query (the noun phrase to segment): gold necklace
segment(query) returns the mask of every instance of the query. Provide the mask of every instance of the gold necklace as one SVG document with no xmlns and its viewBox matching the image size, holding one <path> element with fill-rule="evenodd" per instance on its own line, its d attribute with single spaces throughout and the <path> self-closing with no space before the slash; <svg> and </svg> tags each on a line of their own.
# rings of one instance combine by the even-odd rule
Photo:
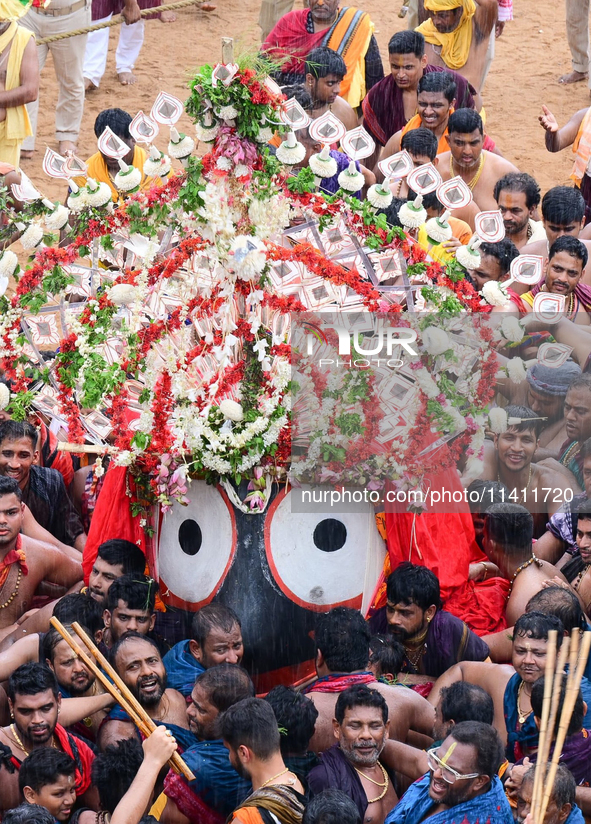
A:
<svg viewBox="0 0 591 824">
<path fill-rule="evenodd" d="M 591 564 L 586 564 L 571 585 L 574 590 L 578 591 L 580 585 L 582 580 L 591 567 Z"/>
<path fill-rule="evenodd" d="M 512 577 L 510 584 L 509 590 L 507 594 L 507 601 L 511 594 L 514 583 L 515 580 L 520 573 L 534 562 L 541 568 L 542 566 L 542 562 L 532 551 L 532 557 L 518 567 Z"/>
<path fill-rule="evenodd" d="M 525 682 L 522 680 L 519 687 L 517 697 L 517 702 L 518 720 L 520 725 L 523 725 L 533 710 L 531 708 L 527 713 L 523 713 L 520 708 L 520 704 L 521 694 L 523 690 Z"/>
<path fill-rule="evenodd" d="M 376 786 L 384 788 L 378 797 L 372 799 L 368 798 L 367 799 L 368 804 L 374 803 L 381 800 L 386 794 L 389 784 L 389 777 L 387 772 L 381 763 L 378 760 L 377 765 L 381 769 L 384 779 L 384 783 L 378 782 L 368 776 L 355 767 L 356 772 L 368 780 Z"/>
<path fill-rule="evenodd" d="M 519 499 L 519 503 L 523 503 L 527 494 L 527 490 L 531 482 L 532 476 L 532 466 L 530 462 L 529 474 L 527 483 L 525 488 L 523 489 Z M 498 471 L 497 480 L 498 483 L 507 486 L 502 480 Z"/>
<path fill-rule="evenodd" d="M 16 742 L 20 748 L 25 754 L 27 757 L 30 753 L 26 749 L 16 731 L 16 727 L 14 723 L 10 723 L 10 729 L 12 734 Z M 58 749 L 55 743 L 52 735 L 50 746 L 55 749 Z"/>
<path fill-rule="evenodd" d="M 576 456 L 580 452 L 582 445 L 576 440 L 567 450 L 564 455 L 560 460 L 560 463 L 566 467 L 567 467 L 570 460 Z"/>
<path fill-rule="evenodd" d="M 261 784 L 261 788 L 266 786 L 276 779 L 287 773 L 291 773 L 288 767 L 285 768 L 285 769 L 268 779 L 264 782 Z"/>
<path fill-rule="evenodd" d="M 471 181 L 466 184 L 470 190 L 474 189 L 478 182 L 482 173 L 485 161 L 485 156 L 483 151 L 480 158 L 479 167 Z M 457 176 L 454 167 L 453 157 L 450 153 L 450 172 L 452 178 Z"/>
</svg>

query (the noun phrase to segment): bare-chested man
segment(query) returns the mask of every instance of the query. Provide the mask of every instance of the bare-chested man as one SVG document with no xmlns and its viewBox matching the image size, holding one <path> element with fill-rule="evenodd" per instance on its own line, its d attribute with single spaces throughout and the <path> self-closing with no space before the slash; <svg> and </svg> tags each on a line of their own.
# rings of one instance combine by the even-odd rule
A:
<svg viewBox="0 0 591 824">
<path fill-rule="evenodd" d="M 511 761 L 523 757 L 523 746 L 537 746 L 538 730 L 534 722 L 530 699 L 532 686 L 544 673 L 549 630 L 557 630 L 561 641 L 563 626 L 558 618 L 535 611 L 521 615 L 514 627 L 512 645 L 512 666 L 495 664 L 464 661 L 451 668 L 435 683 L 428 700 L 435 706 L 439 703 L 441 689 L 461 680 L 480 686 L 487 691 L 493 700 L 495 712 L 494 724 L 502 739 L 509 742 Z"/>
<path fill-rule="evenodd" d="M 67 589 L 83 578 L 81 564 L 67 557 L 56 548 L 46 545 L 20 534 L 22 528 L 24 508 L 21 491 L 16 480 L 0 475 L 0 638 L 12 629 L 15 622 L 30 608 L 33 597 L 41 581 L 49 581 Z"/>
<path fill-rule="evenodd" d="M 358 124 L 358 118 L 355 112 L 349 104 L 339 96 L 341 83 L 347 72 L 347 68 L 344 59 L 335 51 L 326 47 L 319 47 L 311 51 L 306 58 L 305 71 L 305 87 L 309 92 L 313 101 L 313 107 L 312 118 L 318 118 L 329 110 L 345 125 L 347 131 L 356 128 Z"/>
<path fill-rule="evenodd" d="M 519 251 L 529 243 L 547 239 L 542 222 L 537 218 L 537 212 L 540 201 L 540 188 L 535 179 L 526 173 L 514 172 L 506 175 L 497 182 L 494 191 L 494 196 L 503 219 L 506 235 L 514 244 Z"/>
<path fill-rule="evenodd" d="M 384 697 L 375 690 L 363 685 L 356 685 L 349 688 L 340 693 L 335 706 L 335 717 L 333 721 L 333 733 L 338 744 L 322 754 L 320 764 L 312 769 L 308 777 L 309 787 L 315 795 L 327 789 L 338 789 L 345 792 L 350 791 L 351 771 L 355 771 L 363 791 L 354 798 L 363 824 L 383 824 L 386 816 L 398 802 L 398 796 L 388 773 L 379 760 L 389 736 L 389 710 Z"/>
<path fill-rule="evenodd" d="M 111 650 L 111 659 L 118 674 L 153 720 L 167 725 L 182 746 L 183 734 L 187 737 L 189 729 L 186 700 L 178 691 L 166 688 L 166 671 L 157 645 L 152 639 L 137 632 L 126 632 Z M 103 751 L 107 745 L 123 739 L 131 738 L 138 734 L 135 725 L 128 715 L 119 708 L 114 708 L 104 722 L 99 735 L 99 746 Z"/>
<path fill-rule="evenodd" d="M 587 615 L 591 615 L 591 503 L 588 499 L 579 504 L 577 510 L 576 543 L 579 553 L 563 566 L 563 573 L 578 596 Z"/>
<path fill-rule="evenodd" d="M 448 0 L 424 0 L 424 8 L 430 17 L 416 29 L 425 36 L 427 61 L 431 64 L 445 67 L 458 71 L 478 92 L 482 88 L 486 72 L 486 58 L 490 37 L 497 20 L 498 6 L 496 0 L 458 0 L 455 5 Z"/>
<path fill-rule="evenodd" d="M 501 576 L 510 581 L 505 612 L 507 623 L 510 627 L 525 612 L 526 606 L 531 597 L 542 589 L 545 583 L 556 578 L 566 582 L 565 577 L 550 563 L 538 558 L 532 548 L 533 528 L 533 517 L 523 506 L 510 503 L 492 505 L 486 510 L 483 537 L 483 550 L 488 557 L 498 568 Z"/>
<path fill-rule="evenodd" d="M 444 181 L 459 175 L 472 191 L 475 202 L 481 211 L 494 210 L 498 208 L 494 195 L 495 185 L 506 173 L 518 171 L 516 167 L 507 160 L 493 153 L 484 150 L 484 132 L 482 119 L 478 113 L 469 109 L 459 109 L 449 117 L 447 141 L 451 150 L 440 155 L 438 168 Z"/>
<path fill-rule="evenodd" d="M 22 142 L 32 132 L 25 105 L 37 99 L 39 86 L 39 66 L 35 39 L 32 32 L 14 21 L 26 13 L 26 6 L 11 2 L 12 11 L 10 19 L 0 20 L 0 42 L 2 50 L 0 54 L 0 161 L 18 169 Z"/>
<path fill-rule="evenodd" d="M 523 505 L 533 516 L 535 538 L 542 535 L 549 517 L 559 510 L 561 505 L 572 498 L 573 481 L 569 482 L 566 476 L 557 470 L 533 462 L 534 455 L 538 447 L 538 439 L 543 422 L 538 414 L 525 406 L 509 405 L 505 410 L 508 418 L 521 422 L 510 424 L 504 432 L 495 434 L 493 446 L 489 441 L 485 446 L 485 460 L 482 480 L 498 481 L 506 486 L 510 493 L 509 500 Z"/>
<path fill-rule="evenodd" d="M 306 690 L 319 713 L 309 750 L 322 753 L 334 744 L 333 720 L 338 693 L 356 684 L 366 684 L 380 692 L 388 704 L 390 720 L 390 737 L 406 742 L 410 730 L 430 737 L 433 726 L 433 710 L 424 699 L 415 692 L 404 687 L 390 686 L 377 681 L 373 673 L 368 671 L 370 631 L 362 615 L 356 610 L 338 606 L 327 614 L 319 616 L 315 631 L 315 638 L 317 647 L 316 668 L 319 678 Z"/>
<path fill-rule="evenodd" d="M 528 407 L 537 415 L 544 418 L 539 432 L 538 443 L 534 456 L 536 462 L 549 458 L 558 459 L 561 453 L 561 447 L 566 437 L 566 422 L 564 416 L 564 403 L 568 387 L 572 381 L 581 374 L 581 369 L 574 361 L 569 360 L 559 368 L 553 368 L 537 362 L 527 369 L 525 380 L 517 384 L 509 380 L 498 381 L 497 390 L 512 404 Z"/>
<path fill-rule="evenodd" d="M 556 186 L 546 192 L 541 203 L 542 221 L 546 234 L 546 239 L 529 243 L 520 249 L 520 254 L 536 255 L 547 259 L 550 248 L 557 239 L 563 235 L 571 235 L 579 238 L 584 225 L 585 203 L 580 191 L 574 187 Z M 591 263 L 588 259 L 581 280 L 582 284 L 591 285 Z M 521 294 L 529 290 L 530 286 L 515 282 L 512 287 L 516 293 Z M 591 260 L 591 241 L 580 238 L 586 248 Z"/>
</svg>

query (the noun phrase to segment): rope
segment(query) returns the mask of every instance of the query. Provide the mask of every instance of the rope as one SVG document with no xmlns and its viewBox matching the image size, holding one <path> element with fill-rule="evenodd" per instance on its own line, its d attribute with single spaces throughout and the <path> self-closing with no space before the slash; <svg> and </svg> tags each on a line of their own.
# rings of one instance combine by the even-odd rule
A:
<svg viewBox="0 0 591 824">
<path fill-rule="evenodd" d="M 57 34 L 36 40 L 37 45 L 41 45 L 84 34 L 105 28 L 115 26 L 125 22 L 123 16 L 118 16 L 108 21 L 71 31 Z M 157 6 L 153 8 L 141 10 L 140 17 L 147 17 L 163 11 L 170 11 L 179 9 L 194 5 L 202 5 L 209 8 L 204 9 L 208 11 L 213 9 L 210 4 L 201 0 L 179 0 L 179 2 Z"/>
</svg>

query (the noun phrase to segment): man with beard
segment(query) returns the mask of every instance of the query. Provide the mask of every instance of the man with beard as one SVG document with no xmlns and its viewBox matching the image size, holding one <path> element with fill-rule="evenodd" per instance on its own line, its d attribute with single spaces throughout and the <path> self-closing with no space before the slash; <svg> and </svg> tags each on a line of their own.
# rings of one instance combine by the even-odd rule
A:
<svg viewBox="0 0 591 824">
<path fill-rule="evenodd" d="M 591 322 L 589 315 L 591 308 L 591 296 L 578 290 L 589 256 L 586 247 L 578 238 L 567 236 L 557 238 L 550 248 L 545 265 L 544 279 L 530 290 L 522 295 L 520 308 L 528 313 L 533 311 L 534 297 L 540 293 L 548 293 L 561 295 L 565 297 L 564 310 L 566 318 L 578 324 L 589 326 Z"/>
<path fill-rule="evenodd" d="M 304 789 L 297 776 L 285 766 L 280 749 L 280 734 L 272 707 L 264 700 L 256 698 L 246 698 L 233 705 L 220 718 L 221 735 L 229 753 L 230 763 L 239 774 L 251 781 L 253 791 L 234 811 L 228 820 L 244 824 L 260 824 L 273 819 L 283 824 L 301 824 L 304 807 Z M 272 814 L 264 817 L 263 812 Z"/>
<path fill-rule="evenodd" d="M 488 647 L 462 620 L 441 609 L 439 581 L 432 571 L 423 566 L 403 563 L 392 572 L 387 581 L 387 598 L 386 615 L 389 631 L 403 644 L 405 651 L 401 672 L 427 675 L 437 679 L 451 666 L 462 660 L 483 661 L 488 657 Z"/>
<path fill-rule="evenodd" d="M 561 471 L 533 461 L 538 446 L 539 434 L 542 424 L 541 415 L 524 406 L 510 405 L 505 408 L 508 420 L 512 421 L 505 431 L 494 435 L 494 444 L 485 444 L 483 472 L 481 478 L 485 481 L 499 481 L 510 491 L 504 502 L 517 502 L 531 513 L 534 521 L 534 537 L 540 537 L 544 532 L 548 518 L 556 513 L 563 501 L 571 497 L 573 485 Z M 548 488 L 553 490 L 553 496 L 547 495 Z"/>
<path fill-rule="evenodd" d="M 518 172 L 517 168 L 507 160 L 494 153 L 484 150 L 484 131 L 482 119 L 478 113 L 470 109 L 458 109 L 449 117 L 447 141 L 450 151 L 438 155 L 439 161 L 438 168 L 444 181 L 459 175 L 473 193 L 474 200 L 481 211 L 497 209 L 494 191 L 497 181 L 510 172 Z"/>
<path fill-rule="evenodd" d="M 513 824 L 513 816 L 497 772 L 503 760 L 502 743 L 493 727 L 478 721 L 467 721 L 456 725 L 440 747 L 428 751 L 429 772 L 407 790 L 403 799 L 386 818 L 386 824 L 418 824 L 427 818 L 431 824 L 444 824 L 451 821 L 473 824 L 490 821 L 496 824 Z"/>
<path fill-rule="evenodd" d="M 185 698 L 174 689 L 166 689 L 166 671 L 156 642 L 147 636 L 135 631 L 127 631 L 112 648 L 110 654 L 111 663 L 123 681 L 152 719 L 159 724 L 163 724 L 170 730 L 180 746 L 184 749 L 195 743 L 193 735 L 189 732 Z M 138 734 L 138 731 L 130 717 L 119 707 L 115 707 L 106 718 L 99 732 L 98 741 L 99 747 L 102 751 L 109 745 Z"/>
<path fill-rule="evenodd" d="M 566 425 L 566 441 L 562 444 L 559 462 L 571 472 L 581 488 L 585 488 L 585 480 L 583 475 L 584 455 L 583 445 L 591 436 L 591 375 L 583 374 L 571 381 L 567 391 L 564 404 L 564 410 Z"/>
<path fill-rule="evenodd" d="M 579 553 L 563 566 L 562 571 L 566 579 L 577 594 L 587 615 L 591 615 L 591 501 L 586 500 L 577 507 L 576 544 Z"/>
<path fill-rule="evenodd" d="M 186 698 L 190 696 L 197 677 L 210 667 L 223 663 L 240 664 L 244 651 L 240 620 L 233 610 L 221 603 L 213 603 L 204 607 L 194 615 L 191 628 L 191 638 L 177 643 L 163 658 L 167 673 L 169 686 L 181 692 Z"/>
<path fill-rule="evenodd" d="M 46 662 L 55 675 L 59 686 L 61 698 L 80 697 L 88 697 L 104 693 L 94 674 L 88 670 L 85 664 L 74 652 L 58 631 L 53 627 L 43 638 L 43 645 Z M 72 727 L 70 731 L 81 737 L 94 742 L 100 725 L 107 714 L 108 710 L 101 710 L 87 717 Z M 77 638 L 76 634 L 68 624 L 64 626 L 71 636 Z M 89 629 L 83 628 L 91 638 L 93 634 Z"/>
<path fill-rule="evenodd" d="M 242 699 L 254 697 L 255 692 L 253 683 L 244 669 L 232 664 L 220 664 L 207 670 L 198 677 L 191 694 L 187 714 L 190 729 L 197 741 L 183 752 L 183 759 L 196 777 L 188 786 L 170 770 L 165 783 L 165 793 L 168 797 L 162 821 L 174 820 L 175 824 L 181 824 L 180 813 L 186 812 L 190 816 L 192 806 L 188 788 L 211 810 L 225 819 L 253 791 L 250 782 L 238 774 L 230 762 L 228 750 L 221 739 L 219 725 L 221 714 Z"/>
<path fill-rule="evenodd" d="M 399 800 L 389 775 L 379 759 L 389 734 L 388 705 L 380 693 L 364 685 L 358 685 L 341 692 L 335 706 L 335 718 L 333 722 L 333 731 L 338 743 L 322 754 L 321 763 L 310 772 L 308 781 L 314 795 L 328 788 L 339 789 L 348 794 L 357 805 L 362 821 L 374 824 L 383 824 L 385 817 Z"/>
<path fill-rule="evenodd" d="M 389 733 L 391 737 L 405 742 L 411 730 L 430 736 L 433 724 L 433 709 L 423 697 L 414 691 L 402 686 L 393 686 L 378 682 L 373 672 L 368 670 L 370 651 L 370 628 L 359 611 L 345 607 L 336 607 L 328 613 L 318 617 L 315 629 L 316 654 L 315 665 L 318 678 L 305 691 L 316 707 L 318 714 L 313 737 L 309 747 L 312 752 L 323 752 L 334 744 L 333 721 L 337 696 L 347 688 L 361 684 L 369 685 L 383 696 L 388 705 L 391 719 Z"/>
<path fill-rule="evenodd" d="M 72 735 L 61 725 L 57 723 L 61 707 L 61 698 L 55 676 L 47 666 L 37 663 L 29 663 L 18 668 L 11 676 L 8 683 L 8 700 L 12 721 L 10 725 L 0 729 L 0 743 L 8 745 L 12 753 L 12 762 L 17 769 L 14 774 L 3 774 L 0 790 L 0 813 L 19 804 L 18 771 L 25 758 L 34 750 L 45 747 L 52 747 L 65 753 L 73 758 L 76 765 L 75 776 L 76 798 L 82 798 L 86 805 L 98 810 L 98 798 L 91 784 L 91 768 L 94 757 L 92 750 L 80 739 Z"/>
<path fill-rule="evenodd" d="M 103 618 L 105 628 L 102 641 L 107 650 L 112 647 L 128 632 L 134 632 L 145 636 L 153 630 L 155 622 L 155 601 L 158 585 L 154 579 L 144 575 L 124 575 L 113 583 L 107 594 Z"/>
<path fill-rule="evenodd" d="M 506 235 L 520 251 L 528 243 L 547 239 L 542 222 L 534 219 L 540 200 L 540 187 L 534 178 L 525 173 L 508 173 L 498 181 L 494 189 L 494 196 L 503 219 Z"/>
</svg>

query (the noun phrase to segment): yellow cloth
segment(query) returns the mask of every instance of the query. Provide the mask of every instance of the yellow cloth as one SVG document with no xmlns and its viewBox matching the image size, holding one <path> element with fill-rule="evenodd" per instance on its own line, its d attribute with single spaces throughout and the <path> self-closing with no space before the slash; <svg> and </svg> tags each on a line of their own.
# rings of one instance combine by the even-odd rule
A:
<svg viewBox="0 0 591 824">
<path fill-rule="evenodd" d="M 0 161 L 7 162 L 18 168 L 20 159 L 20 149 L 22 141 L 28 136 L 32 135 L 32 129 L 25 104 L 7 108 L 5 121 L 0 124 Z M 34 36 L 33 32 L 20 26 L 16 22 L 12 22 L 8 28 L 0 37 L 0 53 L 10 46 L 10 51 L 8 59 L 5 89 L 9 92 L 21 85 L 21 66 L 24 52 L 30 38 Z M 0 0 L 0 9 L 3 4 Z"/>
<path fill-rule="evenodd" d="M 0 0 L 0 20 L 7 21 L 15 21 L 21 18 L 28 10 L 32 2 L 21 3 L 16 0 Z"/>
<path fill-rule="evenodd" d="M 467 62 L 471 46 L 473 29 L 472 19 L 476 10 L 476 6 L 474 0 L 426 0 L 423 7 L 430 11 L 440 11 L 449 10 L 463 6 L 463 13 L 459 24 L 456 29 L 448 33 L 440 33 L 435 27 L 431 18 L 418 27 L 416 31 L 422 33 L 428 43 L 441 47 L 441 58 L 446 65 L 453 70 L 460 70 Z"/>
<path fill-rule="evenodd" d="M 163 791 L 155 801 L 149 811 L 149 815 L 153 816 L 157 820 L 159 821 L 162 814 L 166 805 L 168 799 Z"/>
<path fill-rule="evenodd" d="M 97 152 L 86 161 L 88 176 L 94 179 L 98 182 L 104 182 L 111 188 L 113 201 L 122 203 L 124 199 L 124 193 L 120 193 L 115 187 L 110 177 L 106 163 L 101 153 Z M 143 165 L 148 156 L 145 150 L 140 147 L 135 146 L 132 165 L 138 168 L 142 171 L 142 178 L 140 186 L 140 191 L 144 191 L 150 188 L 153 184 L 162 185 L 160 178 L 147 177 L 143 172 Z M 86 177 L 78 177 L 73 180 L 80 187 L 84 186 L 86 182 Z"/>
<path fill-rule="evenodd" d="M 533 308 L 534 298 L 534 294 L 530 291 L 527 292 L 521 295 L 521 300 L 529 305 Z"/>
<path fill-rule="evenodd" d="M 570 176 L 576 186 L 580 187 L 583 178 L 586 172 L 591 156 L 591 106 L 584 116 L 573 144 L 573 153 L 575 153 L 575 160 L 572 172 Z"/>
<path fill-rule="evenodd" d="M 446 250 L 439 244 L 432 244 L 427 234 L 426 223 L 419 228 L 417 239 L 418 244 L 429 254 L 432 259 L 444 265 L 455 258 L 455 252 L 450 252 Z M 467 245 L 473 234 L 469 225 L 460 219 L 450 216 L 448 221 L 453 233 L 453 237 L 459 240 L 463 245 Z"/>
<path fill-rule="evenodd" d="M 367 13 L 354 8 L 345 8 L 342 15 L 329 40 L 328 47 L 340 53 L 344 60 L 348 70 L 340 85 L 340 96 L 348 102 L 352 108 L 357 108 L 366 95 L 365 76 L 365 57 L 374 29 L 374 25 Z"/>
</svg>

